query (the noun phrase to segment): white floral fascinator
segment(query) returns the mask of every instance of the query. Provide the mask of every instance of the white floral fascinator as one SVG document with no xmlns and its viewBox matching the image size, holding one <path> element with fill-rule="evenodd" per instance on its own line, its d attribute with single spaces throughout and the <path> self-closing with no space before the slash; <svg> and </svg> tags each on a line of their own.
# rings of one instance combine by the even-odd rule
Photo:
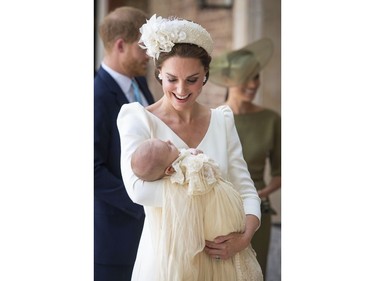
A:
<svg viewBox="0 0 375 281">
<path fill-rule="evenodd" d="M 170 52 L 175 43 L 187 43 L 194 44 L 206 50 L 208 54 L 211 54 L 213 47 L 213 41 L 209 33 L 201 26 L 193 22 L 182 19 L 175 18 L 171 19 L 163 18 L 161 16 L 157 17 L 155 13 L 140 29 L 141 37 L 139 43 L 143 43 L 142 48 L 147 49 L 147 54 L 154 59 L 158 59 L 160 52 Z"/>
</svg>

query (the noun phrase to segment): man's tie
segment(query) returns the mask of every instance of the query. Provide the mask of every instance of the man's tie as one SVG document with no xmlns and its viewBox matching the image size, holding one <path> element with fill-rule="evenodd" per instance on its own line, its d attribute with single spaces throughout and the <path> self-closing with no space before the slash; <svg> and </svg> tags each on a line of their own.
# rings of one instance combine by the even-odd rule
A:
<svg viewBox="0 0 375 281">
<path fill-rule="evenodd" d="M 141 105 L 143 104 L 142 101 L 142 97 L 141 99 L 139 88 L 136 81 L 134 80 L 136 79 L 132 79 L 131 82 L 131 84 L 132 86 L 135 99 L 135 101 L 141 104 Z"/>
</svg>

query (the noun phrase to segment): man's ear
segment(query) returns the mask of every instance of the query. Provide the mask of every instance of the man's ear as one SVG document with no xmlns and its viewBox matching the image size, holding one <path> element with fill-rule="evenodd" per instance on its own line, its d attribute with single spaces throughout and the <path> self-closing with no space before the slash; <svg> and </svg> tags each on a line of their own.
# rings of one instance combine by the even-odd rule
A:
<svg viewBox="0 0 375 281">
<path fill-rule="evenodd" d="M 120 52 L 124 52 L 125 48 L 125 42 L 122 38 L 118 38 L 115 42 L 115 48 Z"/>
<path fill-rule="evenodd" d="M 171 166 L 167 167 L 165 170 L 165 174 L 169 176 L 173 174 L 175 171 L 173 167 Z"/>
</svg>

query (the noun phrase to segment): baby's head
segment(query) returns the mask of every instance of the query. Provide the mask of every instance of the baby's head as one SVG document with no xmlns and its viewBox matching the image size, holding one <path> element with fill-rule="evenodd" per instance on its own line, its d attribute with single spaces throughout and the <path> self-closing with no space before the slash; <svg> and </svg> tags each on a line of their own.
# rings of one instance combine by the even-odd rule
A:
<svg viewBox="0 0 375 281">
<path fill-rule="evenodd" d="M 179 155 L 179 150 L 169 141 L 163 141 L 159 139 L 148 139 L 140 144 L 133 154 L 131 160 L 131 166 L 135 175 L 141 179 L 147 181 L 154 181 L 161 178 L 165 175 L 170 175 L 171 172 L 170 167 L 173 162 Z"/>
</svg>

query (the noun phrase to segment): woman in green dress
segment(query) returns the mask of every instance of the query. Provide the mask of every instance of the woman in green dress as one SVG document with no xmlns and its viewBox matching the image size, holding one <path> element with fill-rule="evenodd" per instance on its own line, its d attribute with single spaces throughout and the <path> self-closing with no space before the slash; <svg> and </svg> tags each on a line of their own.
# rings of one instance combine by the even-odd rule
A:
<svg viewBox="0 0 375 281">
<path fill-rule="evenodd" d="M 237 50 L 226 54 L 213 60 L 210 72 L 212 72 L 210 79 L 215 83 L 227 87 L 228 89 L 226 104 L 230 106 L 234 114 L 235 123 L 242 146 L 243 150 L 243 155 L 260 198 L 262 199 L 262 203 L 261 207 L 262 211 L 261 226 L 255 234 L 252 240 L 252 245 L 257 254 L 257 258 L 261 266 L 265 278 L 266 278 L 267 260 L 270 242 L 271 226 L 271 215 L 275 213 L 271 206 L 269 199 L 270 194 L 281 188 L 281 118 L 279 114 L 272 110 L 260 106 L 254 103 L 255 96 L 260 85 L 260 72 L 270 59 L 273 50 L 272 43 L 269 39 L 262 39 L 239 50 Z M 266 182 L 265 177 L 266 162 L 270 163 L 270 180 Z"/>
</svg>

